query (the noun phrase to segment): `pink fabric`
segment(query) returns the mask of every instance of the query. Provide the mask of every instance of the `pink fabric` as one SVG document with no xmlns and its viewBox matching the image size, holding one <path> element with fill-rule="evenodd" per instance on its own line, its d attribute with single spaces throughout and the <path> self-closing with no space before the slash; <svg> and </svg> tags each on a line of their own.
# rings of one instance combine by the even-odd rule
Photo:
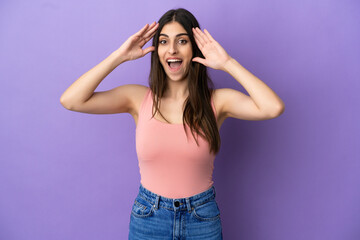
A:
<svg viewBox="0 0 360 240">
<path fill-rule="evenodd" d="M 187 124 L 188 133 L 187 137 L 182 124 L 171 124 L 163 122 L 154 118 L 151 119 L 152 113 L 152 90 L 149 88 L 141 104 L 136 131 L 136 148 L 141 179 L 141 184 L 149 190 L 164 197 L 171 198 L 183 198 L 192 196 L 207 190 L 213 185 L 212 177 L 214 166 L 215 155 L 209 153 L 209 145 L 207 141 L 200 136 L 198 137 L 199 146 L 198 148 Z M 216 113 L 215 108 L 212 101 L 211 102 L 215 115 Z"/>
</svg>

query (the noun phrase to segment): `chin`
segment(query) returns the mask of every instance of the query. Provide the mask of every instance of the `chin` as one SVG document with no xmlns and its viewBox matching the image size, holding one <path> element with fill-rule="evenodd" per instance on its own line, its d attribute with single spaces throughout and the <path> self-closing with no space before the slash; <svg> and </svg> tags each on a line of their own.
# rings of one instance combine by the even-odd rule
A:
<svg viewBox="0 0 360 240">
<path fill-rule="evenodd" d="M 188 73 L 185 74 L 173 77 L 171 77 L 171 76 L 167 74 L 167 78 L 172 81 L 178 81 L 176 82 L 186 80 L 187 76 L 188 78 Z"/>
</svg>

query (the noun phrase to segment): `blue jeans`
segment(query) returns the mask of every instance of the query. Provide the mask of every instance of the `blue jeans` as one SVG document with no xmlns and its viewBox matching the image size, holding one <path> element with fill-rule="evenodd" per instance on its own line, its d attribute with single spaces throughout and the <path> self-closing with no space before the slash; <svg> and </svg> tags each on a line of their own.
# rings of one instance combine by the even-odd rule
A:
<svg viewBox="0 0 360 240">
<path fill-rule="evenodd" d="M 183 198 L 173 199 L 164 197 L 156 194 L 143 187 L 140 182 L 139 192 L 134 201 L 131 211 L 129 229 L 129 240 L 144 240 L 148 239 L 155 240 L 160 239 L 165 240 L 178 240 L 182 239 L 191 240 L 223 240 L 220 212 L 215 197 L 216 194 L 214 186 L 203 192 L 187 198 Z"/>
</svg>

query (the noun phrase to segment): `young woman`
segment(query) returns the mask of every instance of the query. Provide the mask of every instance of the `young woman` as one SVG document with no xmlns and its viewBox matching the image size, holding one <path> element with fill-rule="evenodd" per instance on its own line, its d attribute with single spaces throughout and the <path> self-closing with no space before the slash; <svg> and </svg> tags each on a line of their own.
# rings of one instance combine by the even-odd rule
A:
<svg viewBox="0 0 360 240">
<path fill-rule="evenodd" d="M 198 22 L 190 12 L 184 9 L 177 9 L 166 12 L 157 23 L 147 24 L 139 31 L 127 39 L 120 47 L 104 60 L 79 78 L 62 94 L 60 101 L 65 108 L 74 111 L 98 114 L 121 113 L 127 112 L 133 116 L 136 124 L 136 147 L 141 177 L 139 192 L 134 201 L 130 216 L 129 239 L 222 239 L 222 229 L 219 210 L 215 197 L 215 190 L 212 179 L 213 163 L 220 146 L 219 129 L 226 118 L 230 117 L 247 120 L 263 120 L 278 117 L 284 110 L 284 103 L 267 85 L 248 71 L 226 52 L 207 30 L 200 30 Z M 93 92 L 102 80 L 119 65 L 126 61 L 134 60 L 144 56 L 151 51 L 151 68 L 148 87 L 136 84 L 123 85 L 105 92 Z M 210 88 L 213 84 L 207 73 L 207 67 L 227 72 L 246 89 L 250 96 L 229 88 L 218 89 Z M 153 37 L 153 45 L 144 49 L 143 46 Z"/>
</svg>

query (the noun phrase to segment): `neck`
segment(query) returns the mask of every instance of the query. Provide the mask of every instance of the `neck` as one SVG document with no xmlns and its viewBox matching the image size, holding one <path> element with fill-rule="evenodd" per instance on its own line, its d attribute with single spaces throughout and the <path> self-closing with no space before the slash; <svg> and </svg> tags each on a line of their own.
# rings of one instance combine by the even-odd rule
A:
<svg viewBox="0 0 360 240">
<path fill-rule="evenodd" d="M 167 80 L 168 82 L 168 87 L 165 91 L 164 97 L 168 99 L 179 100 L 185 99 L 187 98 L 189 94 L 188 87 L 188 80 L 186 79 L 182 79 L 184 80 L 178 81 Z"/>
</svg>

